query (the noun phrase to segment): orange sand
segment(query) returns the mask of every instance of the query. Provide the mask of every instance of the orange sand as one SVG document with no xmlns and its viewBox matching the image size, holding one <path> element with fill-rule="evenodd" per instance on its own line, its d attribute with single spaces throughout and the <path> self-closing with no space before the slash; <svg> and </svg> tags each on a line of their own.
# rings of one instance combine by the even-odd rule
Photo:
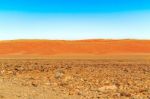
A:
<svg viewBox="0 0 150 99">
<path fill-rule="evenodd" d="M 150 41 L 146 40 L 86 40 L 70 41 L 66 41 L 58 40 L 60 41 L 54 40 L 12 40 L 8 41 L 0 41 L 0 55 L 51 55 L 72 54 L 89 54 L 93 55 L 112 54 L 149 54 L 150 52 Z"/>
</svg>

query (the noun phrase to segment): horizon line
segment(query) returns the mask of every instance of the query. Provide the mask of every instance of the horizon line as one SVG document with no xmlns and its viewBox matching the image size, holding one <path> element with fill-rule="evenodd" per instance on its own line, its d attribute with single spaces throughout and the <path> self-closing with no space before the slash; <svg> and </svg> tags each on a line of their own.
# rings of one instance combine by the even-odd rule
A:
<svg viewBox="0 0 150 99">
<path fill-rule="evenodd" d="M 0 41 L 86 41 L 99 40 L 115 40 L 113 41 L 118 40 L 135 40 L 142 41 L 142 40 L 146 41 L 150 41 L 150 39 L 140 39 L 136 38 L 138 39 L 133 38 L 129 38 L 119 39 L 113 39 L 107 38 L 109 39 L 103 38 L 99 38 L 95 39 L 2 39 L 4 40 L 0 39 Z"/>
</svg>

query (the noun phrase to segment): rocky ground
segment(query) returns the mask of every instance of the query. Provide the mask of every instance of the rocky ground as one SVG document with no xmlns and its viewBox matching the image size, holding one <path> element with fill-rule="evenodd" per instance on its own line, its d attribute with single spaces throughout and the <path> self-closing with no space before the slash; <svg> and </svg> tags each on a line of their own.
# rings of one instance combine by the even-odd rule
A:
<svg viewBox="0 0 150 99">
<path fill-rule="evenodd" d="M 116 58 L 112 59 L 106 58 L 99 59 L 0 59 L 0 99 L 150 99 L 150 59 L 129 59 L 131 58 L 123 59 Z"/>
</svg>

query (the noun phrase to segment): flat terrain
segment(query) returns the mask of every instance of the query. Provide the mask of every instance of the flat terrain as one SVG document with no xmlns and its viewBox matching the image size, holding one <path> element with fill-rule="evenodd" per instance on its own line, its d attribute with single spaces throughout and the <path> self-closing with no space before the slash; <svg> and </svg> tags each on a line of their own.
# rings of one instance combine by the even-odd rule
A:
<svg viewBox="0 0 150 99">
<path fill-rule="evenodd" d="M 62 59 L 57 58 L 55 59 L 15 59 L 0 59 L 0 99 L 150 99 L 150 58 L 147 56 L 118 56 L 116 57 L 102 57 L 87 59 L 86 58 L 66 59 L 62 58 Z"/>
<path fill-rule="evenodd" d="M 52 40 L 11 40 L 7 41 L 0 41 L 0 99 L 150 99 L 150 40 L 82 40 L 74 41 Z"/>
</svg>

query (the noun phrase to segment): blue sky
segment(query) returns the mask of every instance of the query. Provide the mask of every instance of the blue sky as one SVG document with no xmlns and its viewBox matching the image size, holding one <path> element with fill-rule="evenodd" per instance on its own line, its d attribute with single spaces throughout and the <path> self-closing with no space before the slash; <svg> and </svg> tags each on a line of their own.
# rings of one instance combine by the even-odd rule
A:
<svg viewBox="0 0 150 99">
<path fill-rule="evenodd" d="M 150 0 L 0 0 L 0 40 L 7 39 L 70 39 L 68 40 L 77 39 L 103 39 L 101 38 L 108 39 L 150 39 Z"/>
</svg>

